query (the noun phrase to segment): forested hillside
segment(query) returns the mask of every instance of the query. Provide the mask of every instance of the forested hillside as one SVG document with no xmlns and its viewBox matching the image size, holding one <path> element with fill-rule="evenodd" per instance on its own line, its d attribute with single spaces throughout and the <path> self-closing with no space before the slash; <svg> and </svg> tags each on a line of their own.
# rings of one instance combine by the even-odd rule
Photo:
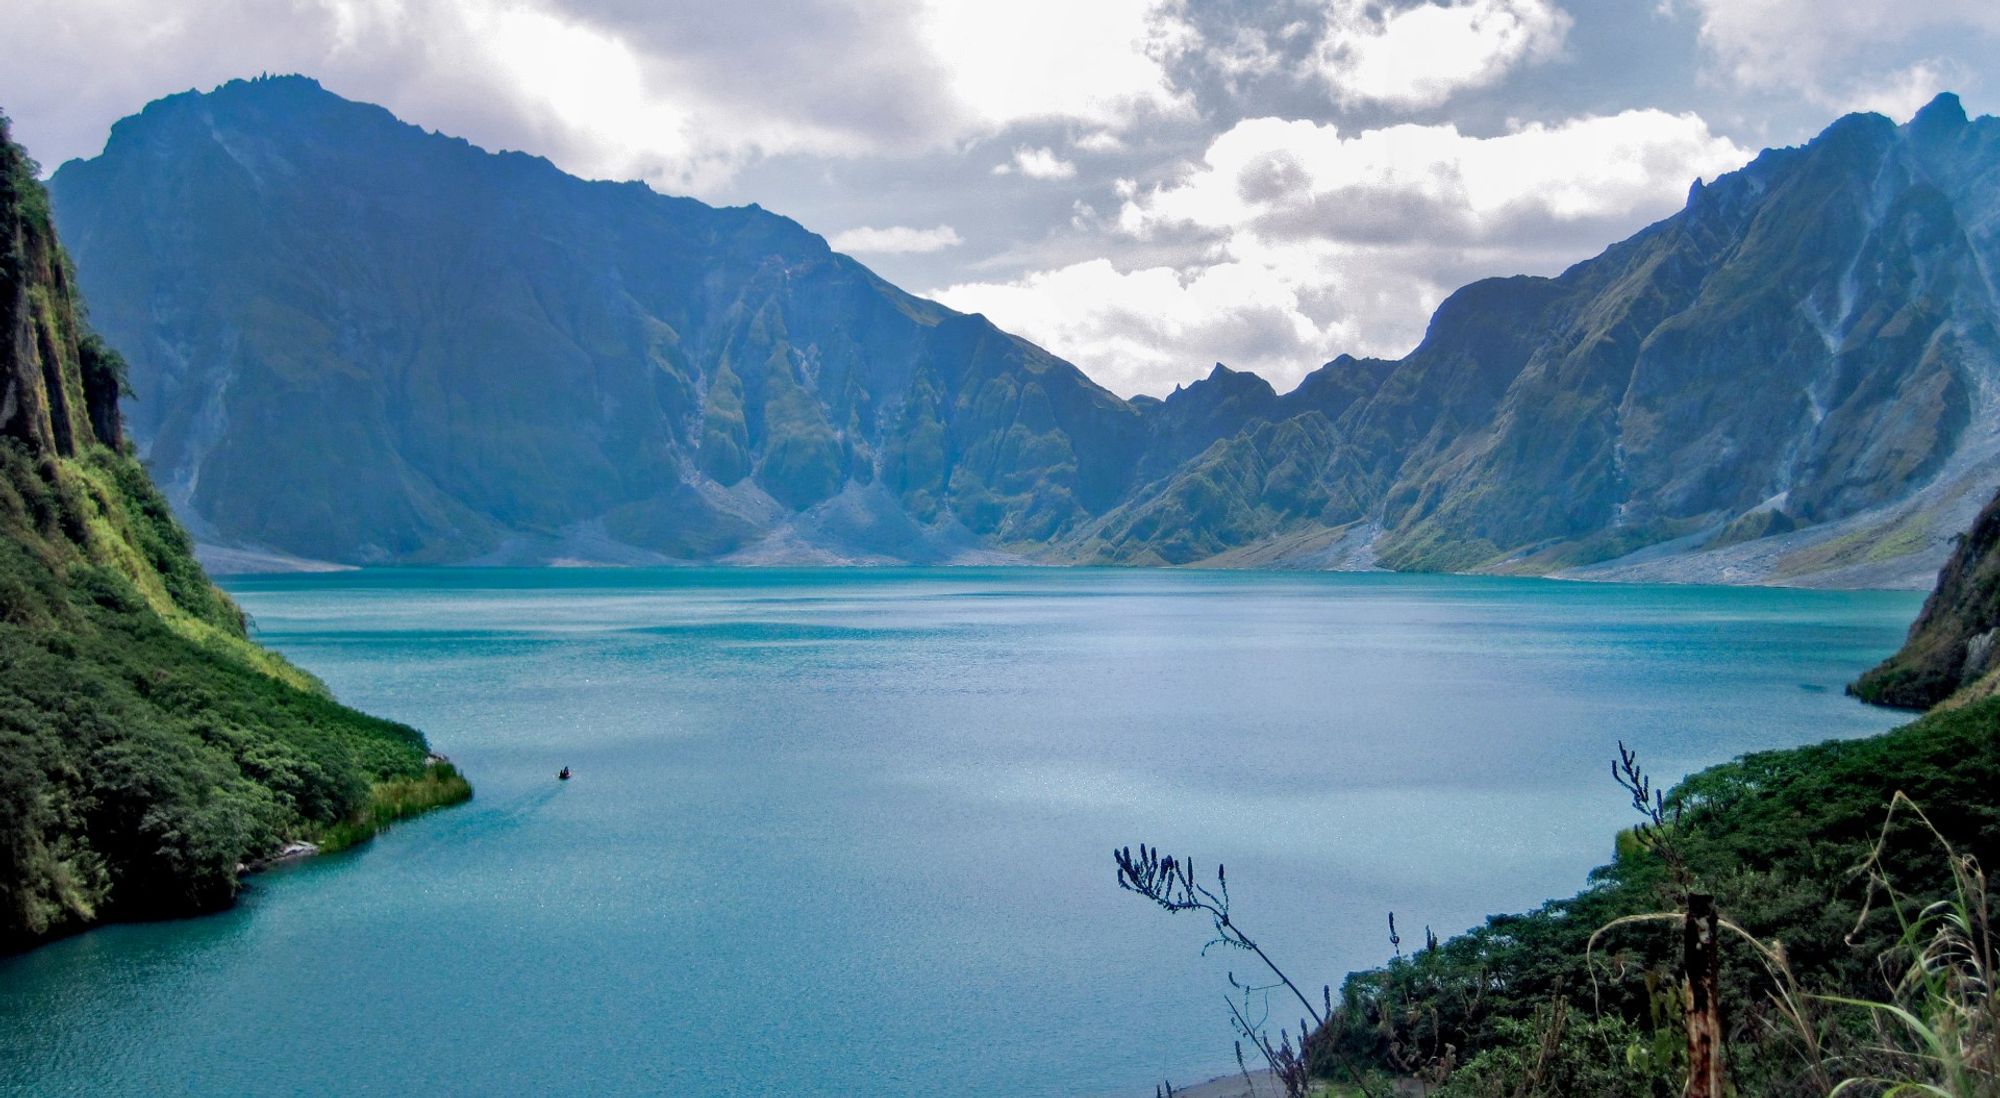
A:
<svg viewBox="0 0 2000 1098">
<path fill-rule="evenodd" d="M 88 327 L 34 167 L 0 118 L 0 488 L 0 885 L 0 952 L 96 922 L 183 914 L 225 906 L 237 894 L 240 870 L 294 839 L 349 843 L 397 812 L 470 795 L 449 764 L 431 764 L 420 732 L 343 707 L 313 678 L 247 639 L 244 615 L 195 563 L 190 543 L 122 436 L 118 399 L 125 366 Z"/>
</svg>

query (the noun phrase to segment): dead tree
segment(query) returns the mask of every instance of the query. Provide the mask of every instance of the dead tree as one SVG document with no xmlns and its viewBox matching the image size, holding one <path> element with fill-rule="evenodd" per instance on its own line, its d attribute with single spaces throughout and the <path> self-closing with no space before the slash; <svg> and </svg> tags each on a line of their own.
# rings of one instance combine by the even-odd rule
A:
<svg viewBox="0 0 2000 1098">
<path fill-rule="evenodd" d="M 1725 1090 L 1724 1051 L 1719 983 L 1720 965 L 1719 940 L 1719 917 L 1712 894 L 1689 893 L 1683 929 L 1683 961 L 1685 976 L 1685 1016 L 1688 1046 L 1689 1071 L 1686 1098 L 1723 1098 Z"/>
</svg>

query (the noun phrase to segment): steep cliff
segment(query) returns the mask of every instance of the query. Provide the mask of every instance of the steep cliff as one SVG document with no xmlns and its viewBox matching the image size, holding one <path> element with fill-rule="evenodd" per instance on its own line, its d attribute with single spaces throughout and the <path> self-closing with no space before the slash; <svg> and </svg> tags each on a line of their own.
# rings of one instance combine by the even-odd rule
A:
<svg viewBox="0 0 2000 1098">
<path fill-rule="evenodd" d="M 1463 288 L 1440 306 L 1421 345 L 1399 361 L 1336 358 L 1288 394 L 1225 368 L 1164 400 L 1120 400 L 1059 359 L 988 324 L 898 291 L 794 223 L 754 207 L 721 210 L 631 184 L 585 183 L 523 154 L 492 155 L 292 77 L 173 96 L 116 125 L 104 154 L 56 173 L 57 209 L 107 333 L 133 357 L 133 433 L 194 533 L 212 544 L 337 561 L 959 560 L 1022 557 L 1054 562 L 1483 570 L 1612 578 L 1917 586 L 1925 583 L 2000 479 L 2000 313 L 1990 272 L 2000 265 L 2000 125 L 1942 96 L 1906 125 L 1863 114 L 1691 191 L 1685 209 L 1554 278 L 1495 278 Z"/>
<path fill-rule="evenodd" d="M 0 914 L 0 953 L 103 919 L 178 915 L 226 904 L 237 893 L 238 869 L 291 838 L 353 837 L 371 824 L 377 785 L 400 779 L 461 795 L 463 784 L 447 767 L 427 767 L 425 741 L 415 730 L 343 708 L 317 682 L 247 639 L 243 614 L 201 573 L 188 539 L 122 440 L 118 401 L 123 363 L 88 328 L 35 171 L 0 118 L 0 526 Z"/>
</svg>

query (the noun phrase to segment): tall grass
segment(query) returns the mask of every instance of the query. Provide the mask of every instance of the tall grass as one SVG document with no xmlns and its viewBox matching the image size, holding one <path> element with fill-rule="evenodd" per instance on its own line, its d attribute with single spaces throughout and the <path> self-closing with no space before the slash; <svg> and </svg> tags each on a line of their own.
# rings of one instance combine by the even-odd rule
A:
<svg viewBox="0 0 2000 1098">
<path fill-rule="evenodd" d="M 448 760 L 428 763 L 420 774 L 414 777 L 388 779 L 375 784 L 364 807 L 354 815 L 322 830 L 317 843 L 322 853 L 330 853 L 367 841 L 380 830 L 397 821 L 469 800 L 473 794 L 470 784 Z"/>
<path fill-rule="evenodd" d="M 1882 1000 L 1824 995 L 1823 1001 L 1859 1013 L 1865 1021 L 1858 1038 L 1837 1053 L 1835 1066 L 1842 1078 L 1830 1094 L 1931 1095 L 1940 1098 L 1995 1098 L 2000 1095 L 2000 1000 L 1996 1000 L 1996 960 L 1988 879 L 1976 859 L 1957 850 L 1914 802 L 1899 792 L 1893 801 L 1880 838 L 1863 868 L 1870 880 L 1871 898 L 1885 901 L 1900 931 L 1892 948 L 1880 958 L 1889 992 Z M 1914 904 L 1894 887 L 1883 856 L 1899 811 L 1909 813 L 1938 845 L 1949 866 L 1953 887 L 1942 899 Z"/>
<path fill-rule="evenodd" d="M 1856 943 L 1879 910 L 1897 931 L 1874 957 L 1883 990 L 1880 998 L 1813 992 L 1798 979 L 1782 942 L 1761 939 L 1726 919 L 1721 925 L 1749 947 L 1771 980 L 1765 992 L 1774 1021 L 1765 1036 L 1795 1044 L 1800 1070 L 1787 1094 L 1889 1098 L 2000 1098 L 2000 998 L 1996 998 L 1996 957 L 1988 880 L 1977 859 L 1958 850 L 1911 798 L 1899 791 L 1893 795 L 1877 839 L 1853 874 L 1867 879 L 1868 896 L 1848 940 Z M 1937 846 L 1949 870 L 1950 887 L 1940 898 L 1918 902 L 1897 887 L 1889 872 L 1892 835 L 1908 826 Z M 1681 920 L 1680 914 L 1658 913 L 1623 917 L 1597 931 L 1600 935 L 1618 925 Z"/>
</svg>

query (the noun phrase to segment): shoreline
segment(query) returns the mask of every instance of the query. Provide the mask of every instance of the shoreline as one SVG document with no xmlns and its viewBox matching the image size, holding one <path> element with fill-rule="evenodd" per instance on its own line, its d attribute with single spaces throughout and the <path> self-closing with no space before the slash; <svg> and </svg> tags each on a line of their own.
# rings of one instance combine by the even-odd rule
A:
<svg viewBox="0 0 2000 1098">
<path fill-rule="evenodd" d="M 360 819 L 330 826 L 319 833 L 318 840 L 299 838 L 287 839 L 277 850 L 256 859 L 237 863 L 234 874 L 239 882 L 270 869 L 361 846 L 398 822 L 468 802 L 474 796 L 472 787 L 446 756 L 430 754 L 419 777 L 381 781 L 371 785 L 371 801 Z M 201 918 L 233 909 L 240 900 L 241 886 L 224 904 L 162 916 L 98 919 L 77 923 L 72 922 L 12 950 L 0 950 L 0 959 L 19 957 L 55 943 L 113 925 Z M 426 792 L 415 799 L 407 796 L 415 788 Z"/>
<path fill-rule="evenodd" d="M 352 820 L 336 823 L 319 830 L 314 838 L 288 838 L 278 850 L 255 860 L 239 863 L 235 871 L 239 879 L 282 865 L 349 849 L 370 842 L 377 835 L 404 820 L 462 804 L 475 796 L 469 781 L 462 776 L 448 757 L 434 752 L 426 757 L 424 768 L 415 778 L 393 778 L 372 784 L 369 804 Z"/>
<path fill-rule="evenodd" d="M 299 854 L 296 858 L 336 852 L 366 843 L 381 831 L 400 821 L 469 801 L 473 796 L 472 787 L 446 755 L 428 754 L 423 768 L 416 777 L 387 779 L 371 785 L 368 803 L 356 818 L 327 826 L 318 833 L 317 840 L 305 843 L 316 848 L 311 854 Z"/>
</svg>

